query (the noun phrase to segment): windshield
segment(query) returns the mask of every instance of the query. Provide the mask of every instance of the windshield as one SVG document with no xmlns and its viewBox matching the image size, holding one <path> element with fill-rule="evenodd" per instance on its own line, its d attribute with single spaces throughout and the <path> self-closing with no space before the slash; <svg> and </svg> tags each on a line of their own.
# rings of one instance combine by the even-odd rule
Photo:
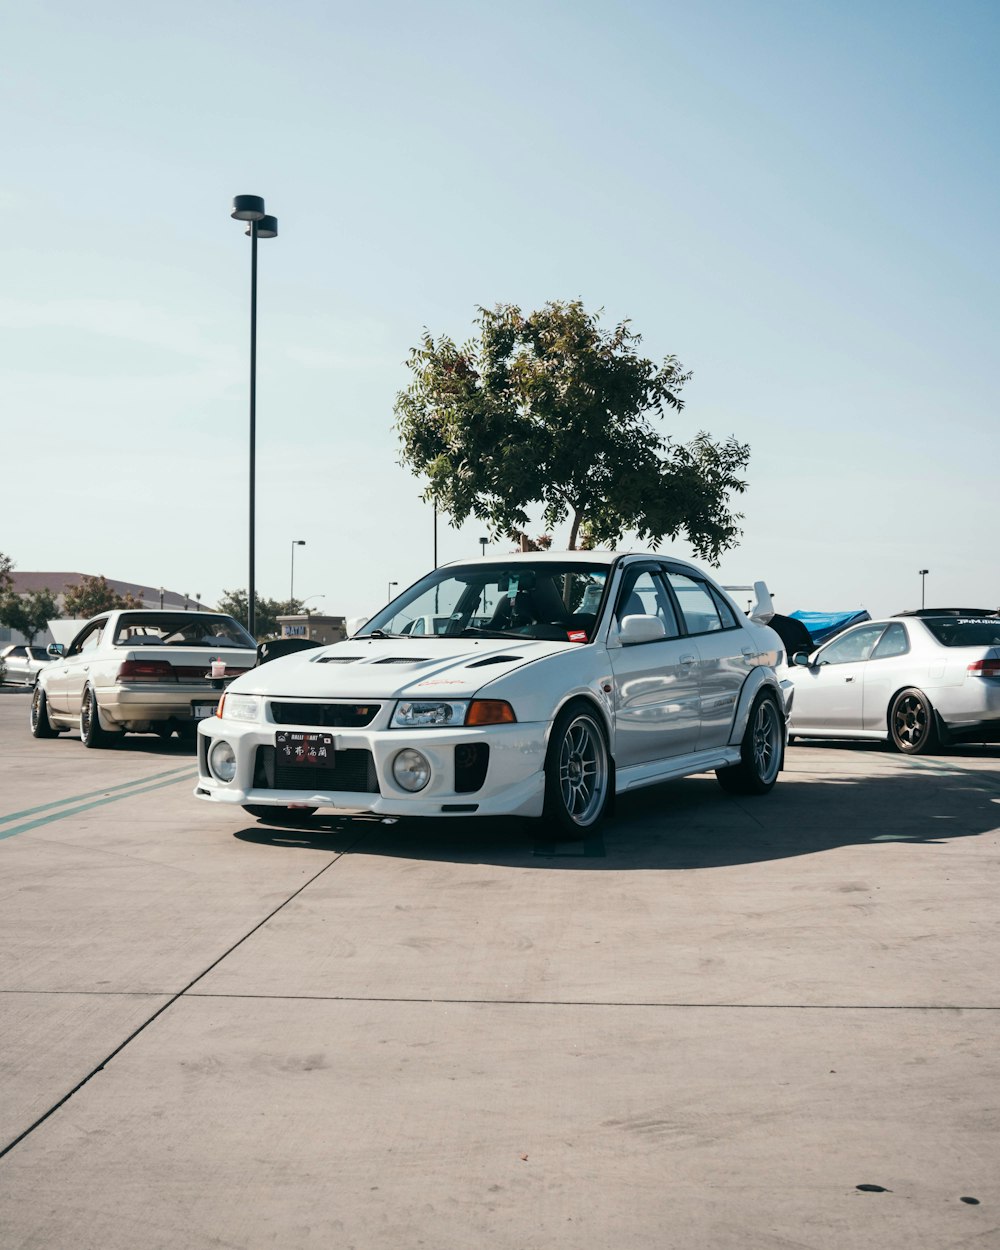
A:
<svg viewBox="0 0 1000 1250">
<path fill-rule="evenodd" d="M 564 563 L 517 561 L 508 566 L 497 564 L 451 566 L 433 571 L 376 615 L 359 633 L 360 637 L 380 636 L 437 637 L 475 636 L 518 637 L 585 643 L 592 639 L 610 567 L 568 560 Z"/>
<path fill-rule="evenodd" d="M 227 615 L 215 615 L 184 613 L 145 613 L 139 614 L 123 614 L 119 619 L 114 643 L 121 646 L 158 645 L 256 649 L 256 643 L 243 627 L 233 618 Z"/>
<path fill-rule="evenodd" d="M 1000 617 L 953 618 L 924 618 L 923 622 L 940 644 L 949 647 L 977 646 L 984 647 L 1000 646 Z"/>
</svg>

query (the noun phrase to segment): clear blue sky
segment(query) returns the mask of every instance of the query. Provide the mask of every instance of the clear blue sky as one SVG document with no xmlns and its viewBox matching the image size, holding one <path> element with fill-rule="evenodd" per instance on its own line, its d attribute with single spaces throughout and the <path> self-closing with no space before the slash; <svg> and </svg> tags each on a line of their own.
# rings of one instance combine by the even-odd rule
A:
<svg viewBox="0 0 1000 1250">
<path fill-rule="evenodd" d="M 4 426 L 0 545 L 21 570 L 79 570 L 216 598 L 246 584 L 249 243 L 228 213 L 233 194 L 261 194 L 280 223 L 280 238 L 260 244 L 258 403 L 258 592 L 287 597 L 292 538 L 308 542 L 296 551 L 295 593 L 330 611 L 361 615 L 431 567 L 433 526 L 420 481 L 398 466 L 392 402 L 409 377 L 402 361 L 423 330 L 467 337 L 478 305 L 579 298 L 613 322 L 629 316 L 653 359 L 673 352 L 694 374 L 674 436 L 734 434 L 752 446 L 742 543 L 717 570 L 724 582 L 768 579 L 780 608 L 897 610 L 918 605 L 923 567 L 929 603 L 1000 606 L 997 551 L 998 65 L 1000 10 L 994 1 L 706 0 L 702 3 L 336 2 L 36 0 L 4 6 L 0 83 L 6 153 L 0 167 L 0 399 Z M 441 560 L 478 555 L 481 525 L 439 529 Z"/>
</svg>

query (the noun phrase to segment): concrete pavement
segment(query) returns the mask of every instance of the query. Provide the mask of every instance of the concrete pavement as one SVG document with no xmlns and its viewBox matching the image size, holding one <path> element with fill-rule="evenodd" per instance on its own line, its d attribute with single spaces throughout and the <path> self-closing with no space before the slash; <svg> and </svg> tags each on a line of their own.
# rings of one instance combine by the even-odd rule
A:
<svg viewBox="0 0 1000 1250">
<path fill-rule="evenodd" d="M 602 835 L 584 843 L 544 843 L 513 822 L 417 824 L 315 818 L 299 829 L 276 829 L 193 800 L 191 748 L 136 736 L 114 751 L 86 751 L 77 739 L 31 740 L 24 696 L 0 699 L 0 1239 L 2 1250 L 345 1248 L 704 1248 L 734 1250 L 1000 1246 L 998 910 L 1000 750 L 982 747 L 912 761 L 863 745 L 796 746 L 772 796 L 733 800 L 707 776 L 628 796 Z"/>
</svg>

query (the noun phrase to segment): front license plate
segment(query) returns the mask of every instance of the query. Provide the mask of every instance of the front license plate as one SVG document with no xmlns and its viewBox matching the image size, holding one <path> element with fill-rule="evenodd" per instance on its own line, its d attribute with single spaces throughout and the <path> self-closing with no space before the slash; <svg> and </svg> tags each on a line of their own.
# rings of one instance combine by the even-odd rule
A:
<svg viewBox="0 0 1000 1250">
<path fill-rule="evenodd" d="M 276 754 L 279 762 L 287 764 L 297 764 L 324 767 L 334 767 L 334 739 L 332 734 L 317 732 L 287 731 L 277 731 L 276 736 Z"/>
<path fill-rule="evenodd" d="M 218 705 L 214 703 L 194 703 L 192 706 L 192 714 L 195 719 L 206 718 L 215 714 Z"/>
</svg>

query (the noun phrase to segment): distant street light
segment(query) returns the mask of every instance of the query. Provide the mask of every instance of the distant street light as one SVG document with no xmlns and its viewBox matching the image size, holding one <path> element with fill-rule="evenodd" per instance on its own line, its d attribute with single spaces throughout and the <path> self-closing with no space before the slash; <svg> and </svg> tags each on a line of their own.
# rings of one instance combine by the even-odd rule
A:
<svg viewBox="0 0 1000 1250">
<path fill-rule="evenodd" d="M 387 598 L 387 602 L 392 601 L 392 589 L 400 584 L 396 581 L 391 581 L 388 583 Z"/>
<path fill-rule="evenodd" d="M 930 570 L 927 569 L 918 570 L 921 580 L 921 609 L 924 609 L 925 605 L 925 579 Z"/>
<path fill-rule="evenodd" d="M 289 609 L 292 612 L 294 603 L 294 564 L 295 546 L 306 545 L 305 540 L 291 540 L 291 561 L 290 584 Z"/>
<path fill-rule="evenodd" d="M 481 546 L 481 556 L 484 557 L 487 544 L 489 540 L 485 537 L 482 537 L 478 540 Z"/>
<path fill-rule="evenodd" d="M 164 595 L 165 591 L 162 585 L 159 590 L 159 607 L 162 611 L 164 602 Z"/>
<path fill-rule="evenodd" d="M 245 233 L 251 237 L 250 362 L 249 423 L 249 519 L 248 632 L 255 637 L 255 464 L 256 341 L 257 279 L 257 240 L 277 237 L 277 218 L 266 216 L 264 200 L 259 196 L 241 195 L 233 199 L 232 218 L 249 223 Z"/>
</svg>

